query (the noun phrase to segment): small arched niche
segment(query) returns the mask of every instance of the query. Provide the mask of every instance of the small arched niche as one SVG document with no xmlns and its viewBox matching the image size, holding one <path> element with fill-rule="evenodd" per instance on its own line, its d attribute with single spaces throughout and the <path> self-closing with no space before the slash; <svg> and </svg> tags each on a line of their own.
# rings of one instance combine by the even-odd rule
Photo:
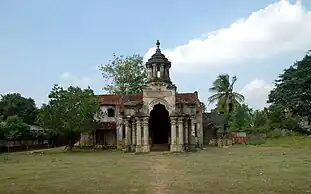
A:
<svg viewBox="0 0 311 194">
<path fill-rule="evenodd" d="M 107 113 L 108 117 L 115 117 L 115 110 L 112 108 L 108 108 Z"/>
</svg>

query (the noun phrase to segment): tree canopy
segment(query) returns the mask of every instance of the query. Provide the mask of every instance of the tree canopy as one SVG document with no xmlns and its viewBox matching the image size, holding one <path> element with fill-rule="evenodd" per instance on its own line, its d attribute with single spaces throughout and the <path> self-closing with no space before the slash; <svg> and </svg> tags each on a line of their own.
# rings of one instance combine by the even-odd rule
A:
<svg viewBox="0 0 311 194">
<path fill-rule="evenodd" d="M 232 111 L 233 107 L 240 104 L 241 103 L 245 100 L 243 95 L 240 94 L 234 91 L 233 92 L 234 86 L 234 85 L 237 79 L 236 76 L 233 76 L 230 83 L 230 76 L 227 74 L 222 74 L 217 77 L 217 79 L 212 83 L 212 87 L 209 89 L 209 91 L 216 94 L 214 94 L 208 98 L 209 104 L 214 103 L 216 103 L 217 107 L 217 110 L 220 112 L 228 113 Z"/>
<path fill-rule="evenodd" d="M 42 127 L 47 129 L 52 130 L 56 133 L 64 135 L 68 138 L 68 149 L 72 148 L 74 141 L 79 134 L 83 132 L 87 132 L 92 130 L 97 122 L 96 117 L 100 112 L 99 100 L 94 94 L 94 92 L 90 88 L 86 89 L 82 89 L 78 87 L 74 87 L 70 86 L 67 90 L 57 85 L 56 84 L 49 95 L 49 103 L 43 105 L 39 111 L 38 116 L 38 122 Z"/>
<path fill-rule="evenodd" d="M 311 119 L 311 60 L 311 53 L 309 52 L 304 56 L 302 60 L 296 62 L 291 66 L 283 71 L 279 76 L 279 80 L 276 80 L 275 87 L 269 95 L 268 103 L 270 103 L 283 109 L 303 117 L 308 117 L 310 123 Z"/>
<path fill-rule="evenodd" d="M 3 137 L 7 140 L 17 140 L 23 137 L 30 137 L 30 126 L 24 123 L 23 120 L 16 115 L 12 116 L 7 117 L 6 121 L 1 124 L 2 131 Z"/>
<path fill-rule="evenodd" d="M 3 115 L 3 120 L 6 120 L 8 117 L 13 116 L 18 116 L 25 123 L 30 124 L 34 124 L 35 122 L 37 107 L 36 109 L 35 101 L 31 98 L 26 98 L 21 95 L 22 94 L 16 93 L 9 93 L 11 94 L 1 95 L 0 104 L 0 115 Z"/>
<path fill-rule="evenodd" d="M 250 109 L 246 104 L 242 104 L 240 105 L 236 105 L 236 107 L 237 108 L 233 109 L 230 119 L 229 117 L 229 127 L 232 129 L 239 131 L 243 131 L 252 127 L 252 109 Z"/>
<path fill-rule="evenodd" d="M 125 57 L 123 56 L 118 56 L 118 57 L 114 54 L 112 60 L 107 64 L 103 64 L 98 67 L 101 72 L 103 77 L 107 84 L 104 88 L 105 91 L 112 94 L 126 94 L 141 93 L 143 87 L 146 83 L 147 79 L 146 67 L 143 63 L 143 58 L 139 55 L 134 55 Z"/>
</svg>

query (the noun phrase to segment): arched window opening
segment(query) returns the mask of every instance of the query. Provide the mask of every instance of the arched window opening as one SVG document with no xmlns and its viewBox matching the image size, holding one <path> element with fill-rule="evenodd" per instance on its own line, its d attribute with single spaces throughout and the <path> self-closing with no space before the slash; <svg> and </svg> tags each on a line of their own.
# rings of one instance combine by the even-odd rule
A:
<svg viewBox="0 0 311 194">
<path fill-rule="evenodd" d="M 108 117 L 115 117 L 115 113 L 114 109 L 110 108 L 109 108 L 107 112 L 108 112 Z"/>
<path fill-rule="evenodd" d="M 161 67 L 157 66 L 157 78 L 160 78 L 160 68 Z"/>
<path fill-rule="evenodd" d="M 122 139 L 125 139 L 125 125 L 122 125 Z"/>
</svg>

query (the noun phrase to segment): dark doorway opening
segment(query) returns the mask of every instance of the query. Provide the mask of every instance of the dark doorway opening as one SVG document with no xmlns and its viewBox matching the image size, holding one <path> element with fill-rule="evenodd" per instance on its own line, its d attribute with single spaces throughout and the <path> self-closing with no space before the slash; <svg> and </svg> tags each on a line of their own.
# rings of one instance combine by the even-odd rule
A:
<svg viewBox="0 0 311 194">
<path fill-rule="evenodd" d="M 165 106 L 159 103 L 154 106 L 152 111 L 150 113 L 149 122 L 149 126 L 150 134 L 152 141 L 152 148 L 158 149 L 159 145 L 160 144 L 164 145 L 159 147 L 163 148 L 168 149 L 169 149 L 168 141 L 170 136 L 171 130 L 171 125 L 169 116 L 169 112 L 166 110 Z"/>
</svg>

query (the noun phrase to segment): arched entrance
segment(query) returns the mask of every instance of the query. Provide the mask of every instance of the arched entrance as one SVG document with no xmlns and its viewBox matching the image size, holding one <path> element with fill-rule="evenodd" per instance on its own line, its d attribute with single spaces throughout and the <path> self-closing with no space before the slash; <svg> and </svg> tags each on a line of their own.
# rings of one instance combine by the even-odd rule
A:
<svg viewBox="0 0 311 194">
<path fill-rule="evenodd" d="M 165 106 L 159 103 L 154 106 L 152 111 L 150 112 L 149 123 L 150 136 L 152 140 L 151 150 L 165 149 L 169 150 L 169 142 L 168 142 L 171 132 L 171 125 L 169 116 L 169 112 L 166 110 Z"/>
</svg>

